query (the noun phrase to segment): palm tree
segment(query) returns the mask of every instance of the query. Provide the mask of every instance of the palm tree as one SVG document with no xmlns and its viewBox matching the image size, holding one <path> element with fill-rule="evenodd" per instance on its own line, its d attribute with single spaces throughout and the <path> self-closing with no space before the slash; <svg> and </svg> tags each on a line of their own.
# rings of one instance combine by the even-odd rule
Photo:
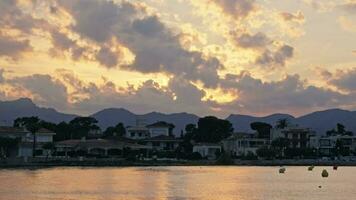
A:
<svg viewBox="0 0 356 200">
<path fill-rule="evenodd" d="M 286 128 L 289 124 L 289 120 L 286 118 L 282 118 L 284 119 L 279 119 L 276 124 L 276 128 L 282 129 Z"/>
<path fill-rule="evenodd" d="M 36 143 L 37 141 L 36 134 L 40 128 L 40 121 L 38 117 L 23 117 L 21 118 L 17 118 L 14 122 L 14 126 L 17 127 L 22 127 L 26 128 L 32 135 L 33 137 L 32 154 L 34 158 L 36 155 Z"/>
</svg>

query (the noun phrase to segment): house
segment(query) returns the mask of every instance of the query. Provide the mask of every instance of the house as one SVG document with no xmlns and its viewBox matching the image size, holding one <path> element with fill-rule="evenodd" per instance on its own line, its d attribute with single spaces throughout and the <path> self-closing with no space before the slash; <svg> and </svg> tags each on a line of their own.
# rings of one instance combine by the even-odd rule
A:
<svg viewBox="0 0 356 200">
<path fill-rule="evenodd" d="M 145 126 L 141 125 L 137 125 L 135 126 L 131 126 L 127 127 L 126 132 L 126 133 L 125 137 L 131 139 L 143 139 L 148 138 L 150 134 L 149 133 L 149 129 Z"/>
<path fill-rule="evenodd" d="M 56 151 L 56 156 L 74 157 L 79 156 L 93 156 L 116 157 L 122 157 L 124 154 L 126 149 L 129 150 L 139 151 L 144 154 L 148 153 L 151 148 L 150 146 L 141 145 L 133 143 L 129 143 L 124 141 L 113 140 L 103 139 L 90 139 L 88 140 L 84 138 L 79 140 L 68 140 L 62 141 L 55 143 Z"/>
<path fill-rule="evenodd" d="M 171 124 L 161 121 L 145 126 L 148 128 L 149 132 L 149 137 L 154 137 L 164 135 L 162 136 L 167 136 L 171 135 L 171 132 L 174 126 Z"/>
<path fill-rule="evenodd" d="M 11 152 L 11 156 L 18 157 L 28 157 L 33 155 L 33 146 L 34 138 L 32 133 L 23 128 L 11 127 L 0 127 L 0 137 L 10 138 L 14 139 L 18 139 L 18 144 L 16 149 L 15 149 Z M 53 137 L 55 133 L 49 130 L 42 128 L 36 132 L 36 156 L 44 156 L 46 155 L 44 150 L 43 147 L 44 144 L 53 142 Z"/>
<path fill-rule="evenodd" d="M 225 152 L 229 152 L 232 156 L 243 156 L 249 154 L 247 153 L 252 153 L 256 155 L 256 152 L 259 148 L 270 145 L 270 141 L 269 139 L 259 138 L 256 137 L 256 134 L 244 133 L 234 133 L 229 137 L 223 140 L 222 142 Z"/>
<path fill-rule="evenodd" d="M 217 158 L 217 154 L 220 154 L 222 151 L 221 145 L 220 144 L 210 143 L 198 143 L 193 146 L 193 153 L 197 152 L 198 153 L 204 158 L 211 159 L 215 159 Z"/>
<path fill-rule="evenodd" d="M 339 141 L 342 146 L 343 150 L 351 152 L 356 152 L 356 136 L 344 135 L 334 135 L 330 136 L 317 136 L 311 137 L 310 142 L 310 146 L 313 148 L 317 149 L 320 155 L 326 156 L 330 156 L 334 154 L 337 147 L 337 142 Z"/>
<path fill-rule="evenodd" d="M 152 147 L 153 150 L 160 151 L 173 151 L 178 148 L 181 142 L 184 140 L 173 137 L 175 136 L 162 135 L 158 135 L 158 136 L 147 138 L 140 141 L 139 140 L 139 144 L 147 145 L 148 146 Z"/>
<path fill-rule="evenodd" d="M 276 128 L 271 129 L 270 139 L 272 141 L 278 138 L 286 138 L 290 140 L 289 148 L 305 148 L 309 147 L 309 140 L 312 136 L 316 135 L 315 131 L 309 128 L 300 127 L 296 125 L 291 125 L 282 129 Z"/>
</svg>

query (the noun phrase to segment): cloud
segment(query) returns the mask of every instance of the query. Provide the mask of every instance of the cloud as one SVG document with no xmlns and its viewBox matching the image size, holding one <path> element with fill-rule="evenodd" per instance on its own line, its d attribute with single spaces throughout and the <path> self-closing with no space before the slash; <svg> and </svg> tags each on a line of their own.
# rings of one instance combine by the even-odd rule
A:
<svg viewBox="0 0 356 200">
<path fill-rule="evenodd" d="M 224 12 L 229 15 L 235 18 L 240 19 L 238 18 L 243 18 L 247 16 L 252 12 L 256 10 L 257 6 L 256 8 L 255 0 L 209 0 L 212 2 L 216 4 L 221 7 Z"/>
<path fill-rule="evenodd" d="M 334 73 L 332 78 L 328 81 L 329 83 L 335 86 L 341 90 L 349 92 L 356 92 L 356 68 L 350 68 L 352 69 L 342 70 L 338 70 Z"/>
<path fill-rule="evenodd" d="M 353 20 L 349 19 L 345 16 L 340 16 L 338 19 L 338 21 L 342 29 L 349 32 L 356 32 L 356 24 Z"/>
<path fill-rule="evenodd" d="M 347 12 L 351 14 L 356 14 L 356 2 L 354 0 L 351 0 L 347 1 L 343 4 L 339 6 L 342 9 Z"/>
<path fill-rule="evenodd" d="M 256 64 L 259 64 L 263 66 L 268 66 L 273 68 L 276 67 L 281 66 L 285 66 L 287 61 L 288 60 L 292 58 L 294 54 L 294 48 L 288 45 L 283 45 L 275 51 L 274 52 L 268 49 L 265 50 L 262 55 L 257 58 L 256 60 Z"/>
<path fill-rule="evenodd" d="M 280 13 L 280 17 L 285 21 L 289 22 L 293 22 L 301 24 L 304 23 L 305 19 L 304 14 L 300 11 L 299 11 L 295 14 L 287 12 L 282 12 Z"/>
<path fill-rule="evenodd" d="M 11 58 L 16 59 L 20 57 L 23 53 L 31 50 L 32 48 L 30 45 L 29 40 L 18 40 L 14 38 L 9 36 L 5 36 L 0 34 L 0 56 L 8 57 Z"/>
<path fill-rule="evenodd" d="M 67 90 L 65 86 L 59 81 L 49 75 L 35 74 L 30 76 L 17 77 L 10 79 L 6 79 L 6 84 L 9 84 L 17 90 L 26 91 L 30 92 L 34 98 L 35 101 L 42 105 L 54 107 L 58 109 L 63 110 L 67 108 Z"/>
<path fill-rule="evenodd" d="M 238 35 L 236 32 L 232 32 L 232 36 L 233 36 L 237 46 L 239 46 L 243 48 L 263 48 L 270 44 L 271 44 L 272 41 L 263 33 L 261 32 L 255 33 L 257 34 L 252 35 L 248 33 L 243 33 L 242 35 Z"/>
<path fill-rule="evenodd" d="M 96 56 L 96 59 L 103 65 L 111 68 L 117 66 L 120 53 L 115 52 L 110 49 L 111 48 L 106 47 L 102 47 L 99 51 Z"/>
<path fill-rule="evenodd" d="M 130 64 L 120 66 L 127 70 L 138 71 L 144 73 L 166 73 L 172 75 L 181 76 L 192 81 L 200 81 L 204 83 L 206 87 L 216 87 L 219 81 L 218 70 L 222 65 L 218 59 L 206 56 L 197 51 L 189 51 L 183 48 L 180 43 L 179 36 L 168 28 L 161 21 L 158 16 L 148 14 L 144 7 L 138 5 L 133 3 L 125 2 L 118 4 L 112 2 L 88 0 L 89 1 L 61 1 L 65 9 L 73 16 L 75 23 L 71 28 L 83 37 L 89 38 L 100 46 L 111 46 L 113 39 L 134 54 L 134 61 Z M 114 62 L 120 59 L 119 54 L 115 54 L 107 49 L 102 48 L 96 57 L 100 63 L 110 68 L 114 67 L 118 63 Z"/>
<path fill-rule="evenodd" d="M 5 73 L 4 69 L 0 69 L 0 84 L 4 82 L 5 78 L 4 77 L 4 71 Z"/>
<path fill-rule="evenodd" d="M 220 105 L 221 108 L 237 113 L 237 112 L 246 113 L 257 113 L 262 114 L 280 112 L 291 112 L 300 114 L 304 112 L 310 112 L 310 110 L 316 110 L 322 108 L 328 108 L 348 104 L 355 104 L 351 96 L 341 94 L 337 92 L 326 89 L 308 85 L 297 75 L 289 75 L 282 79 L 277 81 L 265 82 L 259 79 L 254 78 L 248 73 L 245 72 L 238 75 L 229 75 L 226 79 L 225 86 L 227 87 L 234 88 L 238 94 L 238 99 L 228 104 Z"/>
</svg>

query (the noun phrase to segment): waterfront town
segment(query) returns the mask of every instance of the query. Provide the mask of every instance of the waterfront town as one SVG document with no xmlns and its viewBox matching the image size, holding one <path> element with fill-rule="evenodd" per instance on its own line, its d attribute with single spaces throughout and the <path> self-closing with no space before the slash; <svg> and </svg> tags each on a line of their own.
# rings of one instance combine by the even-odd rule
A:
<svg viewBox="0 0 356 200">
<path fill-rule="evenodd" d="M 307 127 L 302 127 L 291 123 L 286 119 L 281 119 L 273 125 L 262 122 L 251 123 L 251 132 L 234 132 L 230 122 L 213 117 L 200 118 L 198 124 L 187 124 L 185 130 L 179 130 L 181 135 L 177 136 L 174 124 L 161 121 L 147 125 L 144 119 L 137 119 L 135 126 L 125 126 L 120 122 L 114 127 L 109 127 L 103 131 L 96 125 L 97 121 L 90 117 L 77 117 L 68 123 L 64 122 L 55 124 L 40 120 L 36 117 L 24 117 L 14 120 L 14 126 L 0 126 L 0 147 L 1 163 L 6 166 L 6 163 L 14 163 L 19 165 L 34 162 L 53 162 L 70 161 L 78 163 L 88 161 L 109 161 L 135 161 L 156 163 L 160 161 L 181 162 L 199 161 L 213 163 L 231 164 L 251 160 L 257 161 L 270 160 L 292 160 L 296 161 L 305 159 L 314 160 L 329 160 L 352 159 L 356 152 L 356 137 L 341 124 L 336 124 L 335 128 L 325 133 L 318 133 Z"/>
</svg>

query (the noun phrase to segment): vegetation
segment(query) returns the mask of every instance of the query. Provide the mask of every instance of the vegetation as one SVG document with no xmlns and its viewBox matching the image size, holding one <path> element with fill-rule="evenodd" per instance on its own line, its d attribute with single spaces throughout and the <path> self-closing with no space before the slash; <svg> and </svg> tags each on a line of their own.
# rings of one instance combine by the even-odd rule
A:
<svg viewBox="0 0 356 200">
<path fill-rule="evenodd" d="M 232 124 L 227 120 L 219 119 L 215 117 L 211 116 L 207 116 L 209 117 L 200 118 L 198 122 L 198 126 L 197 128 L 193 130 L 193 139 L 197 142 L 208 142 L 215 143 L 219 142 L 223 139 L 228 137 L 232 134 L 233 130 Z"/>
<path fill-rule="evenodd" d="M 344 125 L 340 123 L 337 123 L 336 128 L 337 129 L 332 129 L 326 132 L 326 133 L 328 136 L 341 135 L 348 135 L 352 136 L 354 134 L 350 131 L 347 131 Z"/>
<path fill-rule="evenodd" d="M 262 122 L 254 122 L 250 124 L 251 129 L 257 131 L 259 139 L 260 138 L 270 138 L 270 131 L 272 127 L 270 124 Z"/>
<path fill-rule="evenodd" d="M 121 137 L 125 135 L 126 134 L 126 130 L 123 123 L 118 123 L 117 125 L 113 127 L 111 126 L 106 129 L 103 134 L 105 138 L 106 137 L 110 137 L 115 136 Z"/>
<path fill-rule="evenodd" d="M 276 124 L 276 128 L 280 129 L 284 129 L 284 128 L 288 127 L 289 123 L 290 125 L 289 119 L 285 118 L 281 119 L 279 119 Z"/>
<path fill-rule="evenodd" d="M 17 118 L 14 122 L 14 127 L 23 127 L 27 129 L 32 134 L 33 138 L 33 144 L 32 149 L 33 157 L 37 156 L 36 155 L 36 134 L 41 127 L 41 123 L 38 117 L 23 117 L 21 118 Z"/>
<path fill-rule="evenodd" d="M 15 147 L 18 143 L 18 139 L 8 138 L 0 137 L 0 158 L 8 157 L 10 154 L 11 149 Z"/>
</svg>

